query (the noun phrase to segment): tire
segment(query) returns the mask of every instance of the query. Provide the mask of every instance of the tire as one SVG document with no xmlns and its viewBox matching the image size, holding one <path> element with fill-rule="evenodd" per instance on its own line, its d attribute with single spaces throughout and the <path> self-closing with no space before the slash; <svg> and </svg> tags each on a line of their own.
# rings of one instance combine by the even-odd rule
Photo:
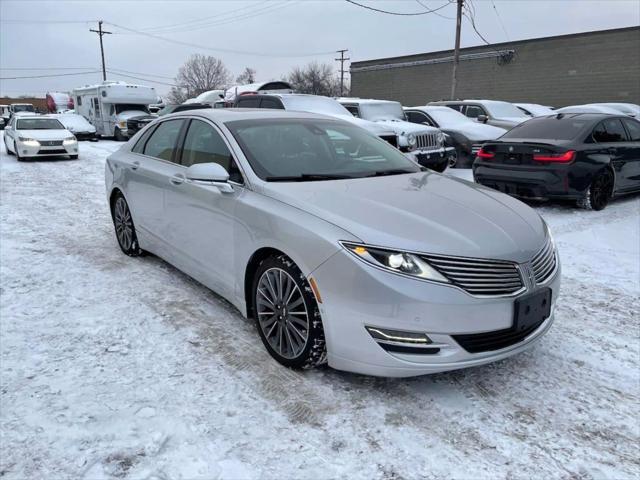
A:
<svg viewBox="0 0 640 480">
<path fill-rule="evenodd" d="M 72 160 L 76 160 L 78 159 L 78 155 L 69 155 L 69 158 Z"/>
<path fill-rule="evenodd" d="M 125 198 L 121 193 L 117 193 L 112 205 L 112 218 L 118 243 L 122 251 L 127 255 L 133 257 L 144 255 L 146 252 L 139 247 L 139 245 L 131 213 Z"/>
<path fill-rule="evenodd" d="M 114 135 L 116 141 L 126 141 L 127 139 L 121 132 L 119 128 L 115 128 Z"/>
<path fill-rule="evenodd" d="M 253 314 L 263 344 L 272 357 L 286 367 L 298 369 L 310 369 L 326 362 L 326 347 L 323 327 L 319 309 L 311 287 L 300 269 L 286 255 L 270 256 L 260 264 L 254 277 L 252 290 Z"/>
<path fill-rule="evenodd" d="M 604 209 L 608 204 L 613 194 L 613 187 L 614 180 L 612 172 L 608 169 L 605 170 L 596 175 L 587 189 L 583 198 L 579 199 L 577 203 L 582 208 L 589 210 L 599 211 Z"/>
</svg>

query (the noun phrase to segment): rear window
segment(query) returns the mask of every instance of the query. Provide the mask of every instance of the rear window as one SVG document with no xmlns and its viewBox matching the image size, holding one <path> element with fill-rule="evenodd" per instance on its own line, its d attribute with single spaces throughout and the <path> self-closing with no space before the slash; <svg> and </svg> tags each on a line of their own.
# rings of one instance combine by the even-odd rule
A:
<svg viewBox="0 0 640 480">
<path fill-rule="evenodd" d="M 571 140 L 576 138 L 589 122 L 588 120 L 564 117 L 559 119 L 556 117 L 543 117 L 545 118 L 532 119 L 518 125 L 503 135 L 500 139 L 508 139 L 512 138 L 525 139 L 538 139 Z"/>
</svg>

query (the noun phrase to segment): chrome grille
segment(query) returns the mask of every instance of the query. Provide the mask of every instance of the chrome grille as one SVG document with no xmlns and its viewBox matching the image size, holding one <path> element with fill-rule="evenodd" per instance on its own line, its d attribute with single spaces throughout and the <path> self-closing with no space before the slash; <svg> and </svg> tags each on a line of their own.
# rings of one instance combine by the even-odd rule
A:
<svg viewBox="0 0 640 480">
<path fill-rule="evenodd" d="M 510 295 L 522 290 L 524 286 L 518 269 L 515 263 L 494 260 L 474 259 L 458 257 L 450 257 L 430 255 L 421 255 L 425 260 L 455 285 L 473 295 L 492 296 Z"/>
<path fill-rule="evenodd" d="M 426 134 L 416 135 L 417 144 L 416 145 L 418 149 L 433 149 L 438 148 L 437 134 L 428 133 L 430 134 Z"/>
<path fill-rule="evenodd" d="M 554 247 L 551 239 L 547 239 L 547 243 L 545 245 L 534 257 L 532 261 L 532 268 L 535 276 L 536 284 L 544 283 L 553 273 L 555 271 L 557 262 Z"/>
<path fill-rule="evenodd" d="M 62 146 L 63 142 L 62 140 L 54 141 L 48 141 L 44 140 L 46 141 L 41 141 L 39 142 L 41 146 L 48 146 L 46 147 L 53 146 Z"/>
</svg>

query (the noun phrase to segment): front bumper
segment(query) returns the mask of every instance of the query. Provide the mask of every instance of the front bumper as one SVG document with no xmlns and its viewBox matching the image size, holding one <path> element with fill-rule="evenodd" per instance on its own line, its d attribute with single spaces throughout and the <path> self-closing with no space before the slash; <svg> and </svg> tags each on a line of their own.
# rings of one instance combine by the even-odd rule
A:
<svg viewBox="0 0 640 480">
<path fill-rule="evenodd" d="M 46 157 L 53 156 L 78 155 L 78 146 L 77 142 L 70 145 L 52 145 L 28 146 L 19 141 L 16 144 L 16 149 L 21 157 L 25 158 Z"/>
<path fill-rule="evenodd" d="M 455 147 L 444 147 L 432 150 L 424 149 L 417 149 L 405 154 L 424 167 L 439 171 L 443 171 L 446 167 L 446 166 L 455 164 L 457 156 Z"/>
<path fill-rule="evenodd" d="M 512 327 L 514 312 L 514 301 L 521 296 L 490 298 L 475 297 L 455 287 L 408 278 L 378 269 L 356 260 L 345 250 L 332 257 L 313 272 L 323 302 L 320 306 L 327 344 L 329 366 L 337 369 L 378 376 L 397 377 L 413 376 L 446 371 L 485 364 L 514 355 L 528 348 L 543 336 L 553 322 L 554 309 L 560 287 L 560 264 L 553 276 L 542 286 L 552 288 L 551 315 L 522 340 L 505 348 L 477 353 L 468 353 L 452 336 L 505 330 Z M 425 354 L 394 352 L 383 349 L 367 331 L 365 326 L 408 332 L 425 333 L 433 342 L 432 347 L 437 347 L 437 353 Z"/>
</svg>

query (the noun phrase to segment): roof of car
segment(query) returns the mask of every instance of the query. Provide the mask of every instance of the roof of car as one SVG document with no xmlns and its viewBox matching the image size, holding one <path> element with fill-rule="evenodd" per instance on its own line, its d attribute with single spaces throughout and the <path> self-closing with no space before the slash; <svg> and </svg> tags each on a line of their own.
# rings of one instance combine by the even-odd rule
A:
<svg viewBox="0 0 640 480">
<path fill-rule="evenodd" d="M 249 120 L 266 119 L 281 118 L 285 119 L 289 118 L 306 119 L 331 119 L 335 120 L 335 118 L 319 114 L 303 112 L 282 110 L 278 109 L 262 109 L 240 108 L 227 108 L 223 109 L 205 109 L 191 110 L 169 114 L 161 118 L 179 117 L 187 115 L 205 117 L 215 121 L 224 123 L 239 120 Z"/>
</svg>

